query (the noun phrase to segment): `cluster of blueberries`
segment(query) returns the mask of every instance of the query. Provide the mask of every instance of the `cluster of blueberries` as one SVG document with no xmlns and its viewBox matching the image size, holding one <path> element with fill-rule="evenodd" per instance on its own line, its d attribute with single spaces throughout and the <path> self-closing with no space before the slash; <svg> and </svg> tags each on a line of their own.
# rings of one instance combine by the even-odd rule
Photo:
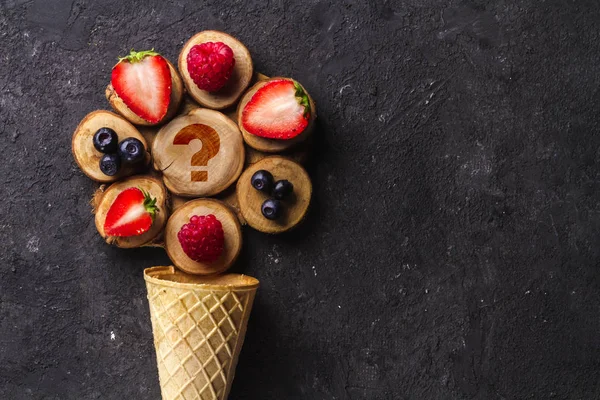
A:
<svg viewBox="0 0 600 400">
<path fill-rule="evenodd" d="M 114 130 L 106 127 L 102 127 L 93 135 L 93 146 L 100 152 L 105 154 L 100 158 L 99 166 L 101 171 L 108 176 L 113 176 L 117 174 L 121 167 L 121 163 L 130 164 L 135 164 L 144 160 L 146 151 L 142 142 L 138 139 L 130 137 L 118 142 L 118 136 Z"/>
<path fill-rule="evenodd" d="M 293 192 L 293 184 L 287 180 L 280 180 L 275 182 L 273 176 L 269 171 L 263 170 L 259 170 L 252 175 L 251 184 L 255 189 L 266 193 L 272 197 L 264 201 L 261 208 L 262 215 L 269 220 L 276 220 L 282 215 L 283 209 L 283 205 L 281 201 L 289 198 Z"/>
</svg>

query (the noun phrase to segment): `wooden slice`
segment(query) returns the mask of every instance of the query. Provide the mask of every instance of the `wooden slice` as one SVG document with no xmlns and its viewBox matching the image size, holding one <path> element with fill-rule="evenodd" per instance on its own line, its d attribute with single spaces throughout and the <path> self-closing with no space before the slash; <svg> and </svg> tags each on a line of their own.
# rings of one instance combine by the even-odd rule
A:
<svg viewBox="0 0 600 400">
<path fill-rule="evenodd" d="M 144 126 L 149 126 L 160 125 L 173 118 L 177 112 L 183 96 L 184 90 L 183 83 L 175 67 L 167 60 L 170 70 L 172 83 L 170 100 L 168 109 L 166 114 L 161 121 L 154 124 L 149 122 L 135 114 L 123 101 L 118 95 L 111 84 L 108 85 L 105 91 L 105 96 L 115 111 L 134 124 Z"/>
<path fill-rule="evenodd" d="M 97 230 L 107 243 L 115 245 L 122 248 L 134 248 L 146 245 L 152 245 L 161 235 L 168 219 L 167 198 L 167 193 L 165 187 L 159 179 L 149 176 L 135 176 L 113 184 L 109 186 L 106 190 L 101 189 L 94 195 L 95 209 L 95 222 Z M 149 231 L 137 236 L 123 237 L 115 237 L 107 236 L 104 230 L 104 225 L 107 213 L 118 195 L 123 191 L 132 187 L 136 187 L 148 192 L 152 197 L 157 199 L 156 204 L 158 208 L 154 221 Z"/>
<path fill-rule="evenodd" d="M 245 142 L 251 147 L 262 152 L 275 153 L 288 150 L 304 141 L 310 136 L 314 129 L 316 116 L 316 106 L 312 98 L 303 86 L 302 87 L 307 94 L 310 102 L 311 112 L 309 123 L 305 130 L 299 135 L 291 139 L 285 140 L 264 138 L 259 136 L 254 135 L 245 130 L 242 123 L 242 112 L 246 105 L 252 98 L 259 89 L 272 80 L 289 79 L 289 78 L 276 77 L 265 80 L 260 80 L 247 91 L 239 102 L 237 110 L 237 121 Z"/>
<path fill-rule="evenodd" d="M 125 119 L 111 112 L 102 110 L 98 110 L 87 115 L 80 123 L 73 134 L 72 141 L 72 152 L 77 163 L 81 169 L 87 176 L 96 181 L 104 183 L 113 182 L 141 171 L 146 168 L 150 160 L 150 154 L 147 154 L 146 161 L 140 165 L 134 166 L 130 166 L 123 164 L 118 174 L 114 176 L 107 176 L 99 169 L 99 162 L 103 154 L 97 151 L 93 145 L 93 137 L 97 130 L 103 127 L 107 127 L 112 129 L 117 133 L 119 141 L 129 137 L 133 137 L 138 139 L 143 143 L 145 148 L 148 149 L 147 141 L 133 125 Z"/>
<path fill-rule="evenodd" d="M 241 227 L 238 219 L 228 206 L 218 200 L 210 199 L 197 199 L 192 200 L 181 206 L 172 214 L 167 223 L 165 231 L 165 248 L 170 258 L 175 265 L 186 272 L 194 274 L 211 274 L 223 272 L 229 268 L 237 258 L 240 252 L 242 245 Z M 188 223 L 191 217 L 195 215 L 200 216 L 212 214 L 222 223 L 225 239 L 223 252 L 220 258 L 214 262 L 210 263 L 203 263 L 197 262 L 191 259 L 185 254 L 177 237 L 177 235 L 183 225 Z"/>
<path fill-rule="evenodd" d="M 232 105 L 238 100 L 253 78 L 253 66 L 251 56 L 247 48 L 237 39 L 223 32 L 209 30 L 201 32 L 192 37 L 184 46 L 179 57 L 179 70 L 188 93 L 202 106 L 218 110 L 226 108 Z M 209 92 L 199 89 L 190 76 L 188 72 L 187 63 L 187 56 L 192 47 L 205 42 L 220 42 L 224 43 L 230 47 L 234 54 L 235 64 L 231 77 L 225 86 L 217 92 Z"/>
<path fill-rule="evenodd" d="M 164 181 L 169 190 L 175 194 L 186 197 L 203 197 L 215 195 L 228 187 L 239 177 L 244 164 L 245 152 L 241 134 L 235 123 L 223 114 L 217 111 L 201 108 L 197 108 L 186 115 L 176 118 L 162 128 L 157 135 L 154 141 L 152 150 L 155 168 L 163 173 Z"/>
<path fill-rule="evenodd" d="M 312 186 L 309 176 L 302 166 L 292 160 L 278 156 L 272 156 L 263 159 L 248 167 L 240 177 L 237 184 L 237 196 L 241 212 L 248 225 L 262 232 L 274 234 L 288 231 L 298 224 L 305 216 L 309 206 L 312 193 Z M 251 184 L 251 177 L 257 170 L 268 170 L 274 177 L 275 181 L 286 179 L 294 185 L 294 193 L 289 200 L 282 201 L 284 208 L 283 215 L 277 220 L 273 221 L 264 217 L 261 212 L 261 206 L 270 196 L 254 188 Z"/>
</svg>

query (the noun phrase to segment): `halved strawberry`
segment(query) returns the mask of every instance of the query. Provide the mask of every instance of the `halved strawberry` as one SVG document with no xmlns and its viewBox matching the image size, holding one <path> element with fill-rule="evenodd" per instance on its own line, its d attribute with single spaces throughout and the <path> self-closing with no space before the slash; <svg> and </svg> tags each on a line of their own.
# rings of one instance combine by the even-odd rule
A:
<svg viewBox="0 0 600 400">
<path fill-rule="evenodd" d="M 152 50 L 137 52 L 133 50 L 128 56 L 121 58 L 112 70 L 111 83 L 117 94 L 123 101 L 135 114 L 151 123 L 158 123 L 166 115 L 169 105 L 172 87 L 172 81 L 169 67 L 167 61 L 160 55 Z"/>
<path fill-rule="evenodd" d="M 245 130 L 250 133 L 257 136 L 274 139 L 291 139 L 302 133 L 308 125 L 311 111 L 308 96 L 301 86 L 295 81 L 288 79 L 278 79 L 269 82 L 257 90 L 242 111 L 242 123 Z"/>
<path fill-rule="evenodd" d="M 152 225 L 155 214 L 158 210 L 156 206 L 156 198 L 152 198 L 148 193 L 136 187 L 132 187 L 123 191 L 116 197 L 107 214 L 104 226 L 105 233 L 109 236 L 133 236 L 140 235 L 148 231 Z"/>
</svg>

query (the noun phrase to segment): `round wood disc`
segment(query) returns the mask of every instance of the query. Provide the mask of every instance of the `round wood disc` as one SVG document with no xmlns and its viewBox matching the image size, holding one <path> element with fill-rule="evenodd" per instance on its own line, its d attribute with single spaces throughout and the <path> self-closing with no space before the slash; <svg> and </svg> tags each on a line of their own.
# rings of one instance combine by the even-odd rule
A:
<svg viewBox="0 0 600 400">
<path fill-rule="evenodd" d="M 140 171 L 146 167 L 150 161 L 150 154 L 148 153 L 145 162 L 138 166 L 130 166 L 123 164 L 120 171 L 114 176 L 107 176 L 100 169 L 99 162 L 103 154 L 97 151 L 93 145 L 93 137 L 97 130 L 103 127 L 107 127 L 112 129 L 117 133 L 119 141 L 129 137 L 138 138 L 143 144 L 148 151 L 148 146 L 146 140 L 134 126 L 127 120 L 111 112 L 102 110 L 98 110 L 91 113 L 84 117 L 74 132 L 72 139 L 72 151 L 75 159 L 80 168 L 87 176 L 96 181 L 104 183 L 113 182 Z"/>
<path fill-rule="evenodd" d="M 262 152 L 275 153 L 285 151 L 295 146 L 304 141 L 310 136 L 314 129 L 316 116 L 316 106 L 313 100 L 304 87 L 303 88 L 307 94 L 310 102 L 311 112 L 309 123 L 305 130 L 297 136 L 291 139 L 286 140 L 274 139 L 270 139 L 254 135 L 245 130 L 242 123 L 242 112 L 246 105 L 252 98 L 259 89 L 271 81 L 285 79 L 291 79 L 289 78 L 276 77 L 265 80 L 261 80 L 252 86 L 244 95 L 238 104 L 237 113 L 237 117 L 238 125 L 242 133 L 244 141 L 251 147 Z"/>
<path fill-rule="evenodd" d="M 241 134 L 235 123 L 223 114 L 213 110 L 198 108 L 185 115 L 172 120 L 159 131 L 154 141 L 152 150 L 155 168 L 163 173 L 164 181 L 169 190 L 175 194 L 187 197 L 203 197 L 215 195 L 230 186 L 239 176 L 244 165 L 245 151 Z"/>
<path fill-rule="evenodd" d="M 223 109 L 232 105 L 237 101 L 249 84 L 253 76 L 253 66 L 250 53 L 246 47 L 237 39 L 223 32 L 208 30 L 199 33 L 192 37 L 184 46 L 179 57 L 179 70 L 188 93 L 199 103 L 203 106 L 214 109 Z M 187 55 L 193 46 L 207 42 L 220 42 L 224 43 L 230 47 L 234 54 L 235 64 L 230 79 L 223 88 L 216 92 L 210 92 L 199 89 L 190 76 L 188 72 L 187 63 Z"/>
<path fill-rule="evenodd" d="M 230 210 L 228 206 L 218 200 L 210 199 L 197 199 L 189 201 L 180 207 L 172 214 L 167 223 L 165 231 L 165 248 L 170 258 L 175 265 L 186 272 L 194 274 L 211 274 L 223 272 L 229 268 L 236 260 L 240 252 L 242 245 L 242 239 L 240 223 L 235 214 Z M 177 235 L 183 225 L 188 223 L 191 217 L 195 215 L 200 216 L 208 215 L 213 214 L 222 224 L 225 239 L 223 253 L 219 259 L 211 263 L 203 263 L 197 262 L 191 259 L 185 254 L 177 237 Z"/>
<path fill-rule="evenodd" d="M 169 215 L 166 204 L 167 194 L 165 187 L 159 179 L 149 176 L 134 176 L 111 185 L 105 190 L 98 193 L 94 196 L 95 208 L 95 224 L 98 231 L 103 238 L 110 244 L 114 244 L 119 247 L 126 248 L 134 248 L 150 244 L 158 238 L 162 233 Z M 152 197 L 157 199 L 156 204 L 158 208 L 155 218 L 150 230 L 140 235 L 127 237 L 115 237 L 107 236 L 104 230 L 104 225 L 107 213 L 118 195 L 123 191 L 132 187 L 136 187 L 149 193 Z"/>
<path fill-rule="evenodd" d="M 108 85 L 105 92 L 105 96 L 115 111 L 134 124 L 144 126 L 152 126 L 161 124 L 169 120 L 175 116 L 181 102 L 184 91 L 183 83 L 175 67 L 167 60 L 170 71 L 172 83 L 170 100 L 168 110 L 163 119 L 155 124 L 153 124 L 140 117 L 129 108 L 118 95 L 111 84 Z"/>
<path fill-rule="evenodd" d="M 241 176 L 237 184 L 237 196 L 241 212 L 248 225 L 259 231 L 272 234 L 285 232 L 297 225 L 306 215 L 312 194 L 312 186 L 309 176 L 301 165 L 289 159 L 278 156 L 272 156 L 263 159 L 248 167 Z M 277 221 L 269 220 L 262 215 L 261 206 L 270 196 L 263 192 L 256 190 L 251 184 L 251 177 L 257 170 L 266 170 L 270 172 L 276 181 L 286 179 L 294 185 L 294 192 L 290 199 L 282 201 L 284 208 L 283 214 Z"/>
</svg>

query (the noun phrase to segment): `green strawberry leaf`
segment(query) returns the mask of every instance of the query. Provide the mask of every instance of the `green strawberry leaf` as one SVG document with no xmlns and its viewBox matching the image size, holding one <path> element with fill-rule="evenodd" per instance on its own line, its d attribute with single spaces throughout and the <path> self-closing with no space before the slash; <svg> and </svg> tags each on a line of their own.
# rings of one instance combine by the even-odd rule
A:
<svg viewBox="0 0 600 400">
<path fill-rule="evenodd" d="M 131 49 L 130 54 L 124 57 L 120 57 L 118 58 L 119 62 L 123 61 L 127 61 L 131 63 L 134 63 L 142 61 L 146 56 L 155 56 L 160 54 L 156 52 L 155 53 L 154 49 L 143 51 L 137 52 L 133 49 Z"/>
<path fill-rule="evenodd" d="M 302 87 L 297 81 L 293 80 L 295 91 L 295 97 L 297 97 L 300 105 L 304 106 L 304 112 L 303 116 L 308 119 L 310 115 L 311 110 L 310 103 L 308 96 Z"/>
<path fill-rule="evenodd" d="M 156 206 L 157 198 L 152 198 L 150 194 L 146 191 L 140 188 L 141 193 L 142 192 L 144 196 L 144 200 L 143 205 L 146 211 L 151 215 L 152 219 L 153 220 L 154 220 L 156 212 L 158 212 L 158 207 Z"/>
</svg>

